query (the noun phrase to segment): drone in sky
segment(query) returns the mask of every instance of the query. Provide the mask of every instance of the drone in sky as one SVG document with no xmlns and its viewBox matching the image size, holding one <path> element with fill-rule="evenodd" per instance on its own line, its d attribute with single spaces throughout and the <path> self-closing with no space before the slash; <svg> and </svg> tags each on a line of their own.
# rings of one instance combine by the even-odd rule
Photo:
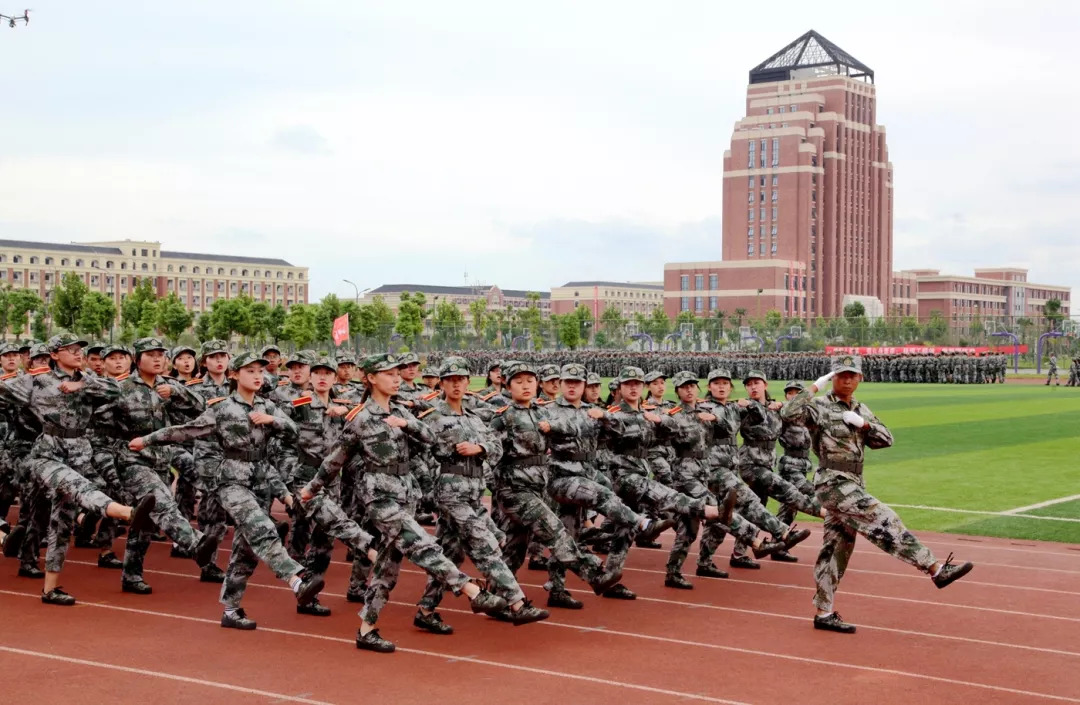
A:
<svg viewBox="0 0 1080 705">
<path fill-rule="evenodd" d="M 24 25 L 29 23 L 29 15 L 30 9 L 25 9 L 22 16 L 7 16 L 0 13 L 0 23 L 6 20 L 10 28 L 14 28 L 17 22 L 21 21 Z"/>
</svg>

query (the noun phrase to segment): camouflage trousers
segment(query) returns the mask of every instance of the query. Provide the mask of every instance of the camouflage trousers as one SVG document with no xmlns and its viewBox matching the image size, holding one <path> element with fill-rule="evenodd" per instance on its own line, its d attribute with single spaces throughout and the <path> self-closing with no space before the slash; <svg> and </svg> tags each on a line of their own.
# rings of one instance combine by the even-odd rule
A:
<svg viewBox="0 0 1080 705">
<path fill-rule="evenodd" d="M 660 455 L 652 455 L 648 458 L 649 466 L 655 480 L 660 483 L 669 486 L 673 486 L 672 463 L 670 459 L 662 454 Z"/>
<path fill-rule="evenodd" d="M 807 458 L 796 458 L 785 455 L 780 457 L 778 463 L 777 474 L 786 481 L 793 485 L 804 495 L 808 497 L 813 497 L 815 493 L 813 484 L 806 478 L 813 470 L 813 465 L 811 460 Z M 789 525 L 794 521 L 798 508 L 792 504 L 785 504 L 780 507 L 776 515 L 779 521 Z"/>
<path fill-rule="evenodd" d="M 372 535 L 363 530 L 357 522 L 347 516 L 343 510 L 330 494 L 324 489 L 314 496 L 309 502 L 300 504 L 294 522 L 294 532 L 298 523 L 303 522 L 311 526 L 310 543 L 305 552 L 300 554 L 302 561 L 309 571 L 320 576 L 324 575 L 330 565 L 332 552 L 335 540 L 340 540 L 350 548 L 355 555 L 364 555 L 374 539 Z"/>
<path fill-rule="evenodd" d="M 549 505 L 550 497 L 532 490 L 501 485 L 497 489 L 495 497 L 505 522 L 504 527 L 506 538 L 503 548 L 503 559 L 515 574 L 525 560 L 526 546 L 530 535 L 534 537 L 544 546 L 550 549 L 553 559 L 564 565 L 590 584 L 596 581 L 602 573 L 602 564 L 595 555 L 581 551 L 559 518 Z"/>
<path fill-rule="evenodd" d="M 44 483 L 31 472 L 29 456 L 30 444 L 20 444 L 10 449 L 14 462 L 15 473 L 20 489 L 20 505 L 17 523 L 26 530 L 19 557 L 21 567 L 37 567 L 42 540 L 47 534 L 52 502 L 50 493 Z"/>
<path fill-rule="evenodd" d="M 175 501 L 182 516 L 190 520 L 196 517 L 196 508 L 198 492 L 198 475 L 195 467 L 194 458 L 191 450 L 181 446 L 170 448 L 170 465 L 176 472 Z"/>
<path fill-rule="evenodd" d="M 286 580 L 302 572 L 304 568 L 289 556 L 282 545 L 275 524 L 268 514 L 272 500 L 268 492 L 256 492 L 249 488 L 234 484 L 218 486 L 214 493 L 223 509 L 233 521 L 236 529 L 230 558 L 220 596 L 220 602 L 227 608 L 238 608 L 249 580 L 261 559 L 279 579 Z"/>
<path fill-rule="evenodd" d="M 831 613 L 837 587 L 847 568 L 857 535 L 862 535 L 879 548 L 928 574 L 936 561 L 933 553 L 906 529 L 898 515 L 886 505 L 867 493 L 862 483 L 843 476 L 834 475 L 820 479 L 815 486 L 816 496 L 828 513 L 825 519 L 823 544 L 815 565 L 814 573 L 817 589 L 812 602 L 820 610 Z"/>
<path fill-rule="evenodd" d="M 683 515 L 678 517 L 676 528 L 676 537 L 667 561 L 666 570 L 668 575 L 681 574 L 683 565 L 688 555 L 690 547 L 697 538 L 701 527 L 701 521 L 698 517 Z M 704 481 L 705 470 L 695 473 L 683 468 L 674 472 L 673 477 L 674 488 L 690 498 L 703 500 L 706 505 L 717 506 L 717 499 L 708 489 Z M 713 566 L 712 558 L 726 535 L 725 527 L 717 523 L 706 524 L 701 540 L 697 562 L 699 566 Z M 745 523 L 740 518 L 738 522 L 740 532 Z M 732 524 L 736 524 L 737 517 L 733 517 Z"/>
<path fill-rule="evenodd" d="M 201 532 L 194 531 L 189 522 L 181 513 L 166 482 L 170 475 L 165 468 L 155 468 L 138 464 L 128 464 L 119 471 L 126 495 L 131 496 L 133 504 L 152 494 L 157 501 L 151 515 L 154 525 L 182 550 L 193 552 L 202 536 Z M 152 530 L 130 532 L 126 545 L 122 578 L 125 582 L 136 582 L 142 580 L 144 559 L 151 543 Z"/>
<path fill-rule="evenodd" d="M 0 450 L 0 520 L 6 519 L 8 513 L 15 500 L 20 495 L 20 484 L 18 479 L 13 456 L 6 450 Z"/>
<path fill-rule="evenodd" d="M 693 498 L 650 479 L 642 474 L 622 471 L 615 479 L 614 488 L 619 497 L 630 506 L 640 507 L 658 514 L 671 513 L 677 515 L 704 517 L 705 500 L 701 498 Z"/>
<path fill-rule="evenodd" d="M 408 478 L 381 473 L 365 473 L 361 479 L 362 498 L 366 506 L 368 520 L 381 534 L 378 553 L 365 593 L 365 600 L 360 616 L 365 623 L 374 625 L 399 577 L 402 559 L 406 558 L 458 595 L 469 579 L 453 562 L 444 555 L 435 539 L 420 526 L 414 518 L 416 497 L 410 494 Z"/>
<path fill-rule="evenodd" d="M 718 466 L 714 465 L 710 477 L 709 488 L 717 498 L 726 496 L 732 489 L 736 490 L 736 501 L 737 515 L 733 518 L 729 533 L 736 537 L 736 543 L 733 550 L 733 555 L 745 555 L 757 533 L 755 527 L 760 528 L 778 539 L 787 532 L 789 527 L 768 511 L 759 497 L 739 476 L 734 469 L 723 465 Z M 724 528 L 718 523 L 717 527 Z"/>
<path fill-rule="evenodd" d="M 614 527 L 610 550 L 604 564 L 608 570 L 617 569 L 621 571 L 625 563 L 636 530 L 644 518 L 622 502 L 612 489 L 588 477 L 577 475 L 565 475 L 552 478 L 549 483 L 548 490 L 553 499 L 561 505 L 559 516 L 564 526 L 573 538 L 577 537 L 583 510 L 594 510 L 609 520 Z M 566 566 L 554 561 L 549 567 L 548 589 L 553 592 L 565 590 Z"/>
<path fill-rule="evenodd" d="M 821 505 L 814 497 L 803 494 L 797 487 L 773 470 L 772 466 L 740 464 L 740 472 L 743 479 L 758 496 L 763 504 L 770 497 L 785 505 L 792 505 L 801 511 L 812 516 L 820 516 Z"/>
<path fill-rule="evenodd" d="M 499 544 L 503 533 L 497 528 L 481 501 L 484 494 L 483 478 L 471 478 L 450 474 L 440 474 L 435 481 L 433 495 L 439 516 L 436 538 L 444 553 L 455 565 L 460 566 L 467 556 L 487 580 L 490 591 L 503 598 L 511 605 L 525 597 L 512 572 L 503 559 Z M 429 575 L 424 593 L 418 604 L 423 609 L 434 610 L 439 606 L 445 592 L 445 586 Z"/>
</svg>

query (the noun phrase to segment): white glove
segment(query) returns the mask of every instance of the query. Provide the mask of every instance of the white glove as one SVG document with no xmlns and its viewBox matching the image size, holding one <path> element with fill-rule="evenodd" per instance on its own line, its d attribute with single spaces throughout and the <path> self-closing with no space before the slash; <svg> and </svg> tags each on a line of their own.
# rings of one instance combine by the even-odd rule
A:
<svg viewBox="0 0 1080 705">
<path fill-rule="evenodd" d="M 842 416 L 844 422 L 856 429 L 860 429 L 866 425 L 866 422 L 860 415 L 853 411 L 845 411 Z"/>
<path fill-rule="evenodd" d="M 834 377 L 835 373 L 830 371 L 815 381 L 814 386 L 817 391 L 821 391 L 828 383 Z"/>
</svg>

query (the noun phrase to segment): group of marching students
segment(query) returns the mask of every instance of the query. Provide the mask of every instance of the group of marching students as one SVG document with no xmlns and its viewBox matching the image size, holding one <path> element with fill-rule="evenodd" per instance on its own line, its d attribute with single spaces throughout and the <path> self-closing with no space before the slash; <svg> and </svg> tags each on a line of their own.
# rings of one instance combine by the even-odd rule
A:
<svg viewBox="0 0 1080 705">
<path fill-rule="evenodd" d="M 727 578 L 712 560 L 727 533 L 733 534 L 732 568 L 759 569 L 758 558 L 795 562 L 788 550 L 811 535 L 792 524 L 797 511 L 826 519 L 826 538 L 839 544 L 818 560 L 815 628 L 851 632 L 830 605 L 856 532 L 927 573 L 940 588 L 972 569 L 937 561 L 884 506 L 844 508 L 854 490 L 824 491 L 809 481 L 811 446 L 841 481 L 860 485 L 863 443 L 879 448 L 892 443 L 886 428 L 850 396 L 835 417 L 813 397 L 834 373 L 809 386 L 790 381 L 783 390 L 789 404 L 771 399 L 764 373 L 750 370 L 741 381 L 747 398 L 732 400 L 735 380 L 727 369 L 710 370 L 703 399 L 700 380 L 688 371 L 671 375 L 677 400 L 666 401 L 667 377 L 628 366 L 603 390 L 601 379 L 579 364 L 534 366 L 522 361 L 493 361 L 480 372 L 453 355 L 422 371 L 416 354 L 375 354 L 362 359 L 301 351 L 285 359 L 275 347 L 232 355 L 225 340 L 168 349 L 159 338 L 139 338 L 132 347 L 91 345 L 67 333 L 41 344 L 0 346 L 0 413 L 4 426 L 0 518 L 19 500 L 18 522 L 0 525 L 3 554 L 19 561 L 19 576 L 44 580 L 41 601 L 52 606 L 76 604 L 58 582 L 70 542 L 99 550 L 98 567 L 120 570 L 123 593 L 151 594 L 142 565 L 153 540 L 172 541 L 172 556 L 197 562 L 201 581 L 221 583 L 222 627 L 249 630 L 257 626 L 240 605 L 249 579 L 260 560 L 294 591 L 297 613 L 321 618 L 331 613 L 319 600 L 336 541 L 346 544 L 351 565 L 347 601 L 362 603 L 356 647 L 381 653 L 395 650 L 376 626 L 406 558 L 428 574 L 412 623 L 431 634 L 452 634 L 437 610 L 446 591 L 468 598 L 472 611 L 519 626 L 548 618 L 550 613 L 528 601 L 515 576 L 524 563 L 548 571 L 547 608 L 582 609 L 565 582 L 568 569 L 603 598 L 633 600 L 637 595 L 620 581 L 631 545 L 659 548 L 656 537 L 674 527 L 664 586 L 692 590 L 683 570 L 692 542 L 701 537 L 695 576 Z M 218 548 L 230 524 L 236 529 L 225 571 L 217 565 Z M 487 372 L 486 389 L 470 392 L 471 375 Z M 281 501 L 292 522 L 275 519 L 270 508 Z M 460 570 L 467 556 L 481 576 L 471 577 Z M 833 428 L 842 416 L 855 441 Z M 764 508 L 770 496 L 780 503 L 776 515 Z M 126 532 L 122 560 L 112 549 Z M 46 543 L 45 571 L 39 569 L 41 543 Z M 854 377 L 851 359 L 838 373 Z"/>
</svg>

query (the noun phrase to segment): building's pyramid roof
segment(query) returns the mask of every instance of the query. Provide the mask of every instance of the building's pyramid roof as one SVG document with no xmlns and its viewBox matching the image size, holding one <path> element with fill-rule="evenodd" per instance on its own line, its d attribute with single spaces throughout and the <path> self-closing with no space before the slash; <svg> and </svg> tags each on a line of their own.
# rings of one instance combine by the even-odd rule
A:
<svg viewBox="0 0 1080 705">
<path fill-rule="evenodd" d="M 868 79 L 872 84 L 874 77 L 873 70 L 827 39 L 814 30 L 810 30 L 768 58 L 749 72 L 750 84 L 789 80 L 797 76 L 838 75 Z"/>
</svg>

